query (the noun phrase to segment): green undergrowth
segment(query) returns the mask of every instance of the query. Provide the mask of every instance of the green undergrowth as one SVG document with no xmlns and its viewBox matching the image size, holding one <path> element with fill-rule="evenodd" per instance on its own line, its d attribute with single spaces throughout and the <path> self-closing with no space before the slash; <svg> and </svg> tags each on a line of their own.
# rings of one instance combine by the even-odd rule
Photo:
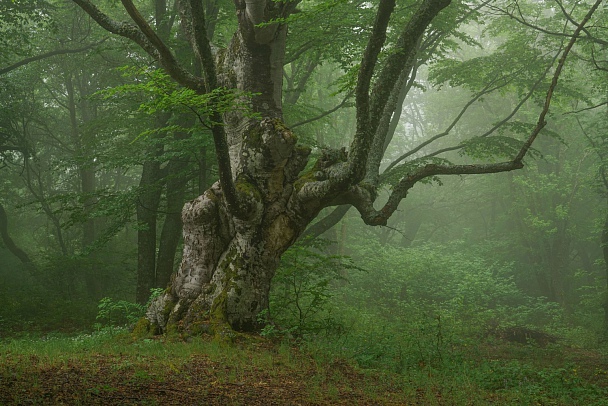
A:
<svg viewBox="0 0 608 406">
<path fill-rule="evenodd" d="M 420 348 L 407 347 L 405 340 L 401 348 L 391 355 L 402 358 L 383 364 L 359 357 L 365 348 L 351 348 L 355 341 L 342 340 L 278 341 L 252 336 L 228 344 L 208 338 L 192 338 L 187 341 L 171 341 L 160 338 L 136 340 L 124 329 L 106 329 L 92 334 L 13 339 L 0 342 L 0 404 L 47 404 L 51 398 L 59 404 L 192 404 L 307 404 L 483 405 L 487 404 L 608 405 L 608 357 L 602 352 L 552 345 L 545 348 L 504 342 L 462 343 L 436 348 L 436 354 L 421 358 Z M 368 346 L 383 340 L 381 336 L 369 336 Z"/>
<path fill-rule="evenodd" d="M 355 404 L 362 399 L 369 403 L 392 401 L 390 396 L 403 400 L 399 380 L 381 379 L 382 374 L 359 370 L 345 360 L 336 359 L 325 364 L 288 343 L 275 343 L 257 336 L 243 337 L 237 342 L 229 344 L 208 338 L 192 338 L 187 341 L 170 341 L 162 339 L 133 340 L 130 334 L 123 330 L 105 330 L 94 334 L 71 337 L 52 336 L 43 338 L 6 340 L 0 343 L 0 404 L 47 404 L 51 398 L 58 404 L 220 404 Z"/>
<path fill-rule="evenodd" d="M 299 245 L 286 253 L 273 285 L 269 309 L 259 317 L 266 327 L 257 335 L 236 334 L 230 340 L 172 335 L 137 339 L 124 325 L 133 326 L 146 308 L 121 300 L 105 298 L 99 302 L 94 333 L 66 335 L 38 332 L 0 339 L 0 405 L 41 404 L 163 405 L 167 404 L 256 405 L 593 405 L 608 405 L 608 347 L 601 340 L 601 314 L 595 301 L 581 302 L 569 313 L 544 298 L 533 297 L 520 290 L 511 277 L 511 264 L 490 260 L 447 246 L 440 250 L 428 247 L 404 250 L 370 246 L 360 248 L 360 258 L 320 255 L 323 246 Z"/>
</svg>

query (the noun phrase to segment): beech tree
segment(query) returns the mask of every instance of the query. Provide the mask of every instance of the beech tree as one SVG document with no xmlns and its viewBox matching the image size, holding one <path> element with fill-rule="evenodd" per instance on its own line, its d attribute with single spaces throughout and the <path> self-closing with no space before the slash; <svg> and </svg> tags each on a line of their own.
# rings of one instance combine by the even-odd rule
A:
<svg viewBox="0 0 608 406">
<path fill-rule="evenodd" d="M 88 0 L 73 0 L 104 29 L 134 41 L 154 59 L 176 83 L 204 99 L 204 114 L 199 114 L 200 123 L 211 130 L 217 158 L 219 180 L 197 198 L 185 204 L 182 212 L 184 245 L 182 261 L 167 290 L 154 300 L 140 326 L 157 332 L 177 329 L 192 333 L 254 330 L 259 327 L 258 314 L 267 307 L 270 285 L 282 253 L 292 245 L 323 208 L 347 204 L 354 205 L 367 225 L 384 225 L 416 183 L 437 175 L 484 174 L 516 170 L 524 166 L 523 160 L 535 139 L 545 125 L 551 97 L 567 55 L 585 24 L 602 1 L 597 0 L 577 26 L 561 55 L 536 126 L 512 159 L 502 162 L 474 164 L 451 164 L 431 158 L 416 165 L 394 165 L 391 177 L 396 178 L 387 202 L 378 210 L 374 205 L 380 184 L 380 166 L 385 149 L 386 128 L 392 117 L 404 83 L 415 73 L 416 55 L 421 41 L 439 15 L 447 8 L 458 6 L 450 0 L 427 0 L 397 5 L 395 0 L 381 0 L 360 6 L 376 10 L 373 25 L 358 31 L 368 39 L 361 56 L 354 92 L 356 127 L 349 149 L 324 150 L 313 160 L 310 148 L 298 144 L 297 136 L 283 120 L 282 109 L 283 68 L 290 19 L 296 12 L 297 1 L 235 0 L 238 27 L 226 49 L 215 49 L 208 38 L 205 3 L 200 0 L 182 0 L 178 2 L 181 26 L 202 69 L 202 75 L 196 75 L 184 68 L 170 47 L 130 0 L 120 0 L 131 22 L 117 21 Z M 228 100 L 237 101 L 239 107 L 225 108 Z M 396 40 L 388 42 L 387 36 L 396 34 Z"/>
</svg>

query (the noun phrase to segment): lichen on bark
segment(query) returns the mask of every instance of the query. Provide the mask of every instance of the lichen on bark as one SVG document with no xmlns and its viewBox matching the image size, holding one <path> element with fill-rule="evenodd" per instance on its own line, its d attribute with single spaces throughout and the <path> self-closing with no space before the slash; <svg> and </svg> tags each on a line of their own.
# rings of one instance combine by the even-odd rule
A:
<svg viewBox="0 0 608 406">
<path fill-rule="evenodd" d="M 148 320 L 162 331 L 177 331 L 189 334 L 216 333 L 230 328 L 240 331 L 256 330 L 259 326 L 258 313 L 267 308 L 271 281 L 278 266 L 280 256 L 297 238 L 311 219 L 308 215 L 303 218 L 295 208 L 293 184 L 306 164 L 309 149 L 296 147 L 298 138 L 277 118 L 268 118 L 259 121 L 243 135 L 242 151 L 235 164 L 235 187 L 238 193 L 247 199 L 251 208 L 248 216 L 241 218 L 230 216 L 222 192 L 221 186 L 218 182 L 202 195 L 185 205 L 182 214 L 184 226 L 184 247 L 181 265 L 173 280 L 170 291 L 158 298 L 148 312 Z"/>
</svg>

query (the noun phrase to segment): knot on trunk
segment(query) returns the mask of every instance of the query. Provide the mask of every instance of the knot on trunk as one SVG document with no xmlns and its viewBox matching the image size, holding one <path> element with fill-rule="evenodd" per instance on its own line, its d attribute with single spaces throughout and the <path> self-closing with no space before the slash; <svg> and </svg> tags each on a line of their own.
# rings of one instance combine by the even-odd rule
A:
<svg viewBox="0 0 608 406">
<path fill-rule="evenodd" d="M 251 126 L 244 136 L 237 172 L 239 177 L 244 175 L 255 184 L 266 202 L 273 201 L 282 196 L 285 186 L 291 182 L 295 171 L 300 169 L 303 163 L 301 150 L 296 148 L 297 138 L 278 118 L 266 118 Z M 296 161 L 296 168 L 292 166 L 291 161 Z"/>
<path fill-rule="evenodd" d="M 286 160 L 290 157 L 296 144 L 297 139 L 293 132 L 289 129 L 277 118 L 266 118 L 250 127 L 244 136 L 240 162 L 240 166 L 244 172 L 252 173 L 262 170 L 272 170 L 274 167 L 284 165 Z"/>
</svg>

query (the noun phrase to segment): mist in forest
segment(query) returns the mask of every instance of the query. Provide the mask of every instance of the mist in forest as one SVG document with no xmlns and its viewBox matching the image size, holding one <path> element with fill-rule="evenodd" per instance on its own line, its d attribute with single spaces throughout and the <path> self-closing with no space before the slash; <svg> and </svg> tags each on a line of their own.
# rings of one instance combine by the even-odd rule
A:
<svg viewBox="0 0 608 406">
<path fill-rule="evenodd" d="M 0 0 L 0 404 L 384 404 L 455 405 L 512 404 L 605 405 L 608 398 L 608 183 L 606 172 L 608 116 L 608 9 L 599 2 L 451 2 L 447 0 L 399 1 L 176 1 Z"/>
</svg>

